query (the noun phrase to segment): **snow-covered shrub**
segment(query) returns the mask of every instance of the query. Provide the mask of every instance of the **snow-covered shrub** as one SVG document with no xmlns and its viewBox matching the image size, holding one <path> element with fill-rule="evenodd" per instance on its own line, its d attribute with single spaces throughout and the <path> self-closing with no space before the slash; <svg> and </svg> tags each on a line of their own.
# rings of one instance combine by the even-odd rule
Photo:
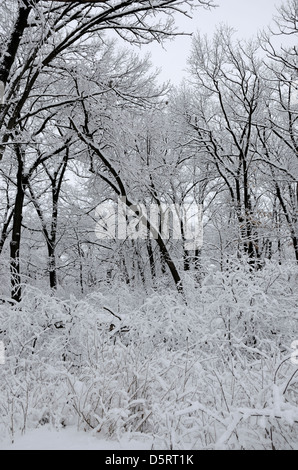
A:
<svg viewBox="0 0 298 470">
<path fill-rule="evenodd" d="M 294 288 L 298 278 L 297 266 L 282 266 L 269 262 L 262 271 L 252 272 L 248 265 L 238 264 L 237 269 L 233 265 L 231 270 L 214 273 L 206 278 L 201 290 L 202 299 L 203 317 L 209 321 L 208 342 L 215 342 L 215 347 L 219 347 L 228 354 L 258 357 L 274 354 L 278 351 L 286 351 L 294 339 L 298 324 L 298 291 Z"/>
<path fill-rule="evenodd" d="M 185 300 L 174 290 L 153 291 L 146 295 L 129 289 L 126 285 L 106 286 L 79 300 L 73 296 L 62 299 L 28 286 L 24 287 L 23 301 L 18 305 L 0 304 L 0 339 L 5 345 L 6 364 L 0 366 L 0 430 L 2 435 L 9 434 L 12 440 L 17 433 L 48 424 L 57 427 L 75 425 L 100 436 L 119 438 L 124 434 L 150 436 L 155 449 L 271 449 L 297 448 L 298 425 L 297 368 L 290 360 L 291 344 L 297 337 L 297 267 L 280 265 L 266 264 L 262 271 L 252 273 L 247 267 L 239 265 L 223 272 L 214 272 L 206 276 L 200 288 L 185 280 Z"/>
</svg>

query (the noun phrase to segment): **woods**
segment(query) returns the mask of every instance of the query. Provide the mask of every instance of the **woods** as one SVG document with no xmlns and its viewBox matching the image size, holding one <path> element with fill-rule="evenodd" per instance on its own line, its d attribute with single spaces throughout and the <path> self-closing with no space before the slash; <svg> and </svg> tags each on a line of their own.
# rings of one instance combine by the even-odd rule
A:
<svg viewBox="0 0 298 470">
<path fill-rule="evenodd" d="M 132 46 L 160 42 L 179 34 L 175 29 L 175 15 L 191 14 L 193 8 L 214 7 L 213 1 L 86 1 L 6 0 L 0 4 L 0 83 L 4 89 L 0 108 L 0 339 L 4 342 L 8 359 L 2 367 L 11 386 L 0 385 L 5 429 L 11 416 L 11 406 L 22 408 L 18 401 L 23 392 L 7 377 L 26 377 L 28 392 L 40 413 L 35 425 L 47 415 L 57 425 L 74 413 L 82 426 L 114 436 L 125 431 L 151 434 L 158 428 L 157 446 L 183 446 L 247 448 L 257 446 L 258 437 L 253 436 L 253 422 L 260 426 L 264 448 L 293 447 L 297 434 L 297 382 L 292 364 L 278 366 L 297 336 L 298 191 L 298 76 L 297 49 L 298 0 L 286 0 L 278 10 L 273 26 L 249 41 L 240 40 L 229 26 L 219 26 L 213 38 L 194 33 L 188 61 L 188 76 L 179 88 L 161 83 L 148 55 L 141 58 Z M 46 361 L 41 373 L 53 397 L 61 389 L 72 396 L 67 406 L 59 399 L 59 412 L 53 414 L 51 400 L 43 394 L 47 411 L 36 401 L 33 381 L 40 385 L 33 369 Z M 115 209 L 120 200 L 125 202 L 125 223 L 133 232 L 123 238 L 108 233 L 106 213 L 98 208 Z M 190 244 L 189 230 L 196 223 L 203 223 L 204 243 Z M 283 378 L 271 409 L 267 386 L 271 379 L 277 388 L 279 374 Z M 171 363 L 180 378 L 177 396 L 171 384 Z M 28 415 L 16 418 L 15 427 L 25 432 Z M 212 398 L 201 404 L 200 379 Z M 152 203 L 159 209 L 156 221 L 145 214 Z M 254 396 L 260 392 L 257 405 L 240 386 L 241 379 Z M 192 206 L 202 209 L 202 219 L 185 211 Z M 49 364 L 58 369 L 53 381 L 48 373 Z M 158 427 L 158 414 L 163 415 L 163 405 L 168 414 Z M 249 437 L 244 438 L 242 425 L 246 419 Z M 157 412 L 154 407 L 162 395 L 162 407 Z M 200 435 L 195 434 L 196 420 L 200 422 Z M 130 379 L 135 367 L 139 372 L 138 378 Z M 127 367 L 127 375 L 123 378 L 118 370 Z M 121 419 L 114 414 L 123 407 Z M 117 399 L 115 389 L 124 390 Z M 100 382 L 100 397 L 95 394 Z M 107 368 L 112 371 L 108 381 Z"/>
</svg>

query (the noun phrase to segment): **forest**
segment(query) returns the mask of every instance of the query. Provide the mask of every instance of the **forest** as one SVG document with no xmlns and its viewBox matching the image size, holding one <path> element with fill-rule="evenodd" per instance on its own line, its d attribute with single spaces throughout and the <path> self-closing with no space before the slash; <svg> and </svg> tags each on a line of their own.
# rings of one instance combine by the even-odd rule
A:
<svg viewBox="0 0 298 470">
<path fill-rule="evenodd" d="M 11 442 L 33 429 L 75 429 L 116 442 L 124 436 L 146 443 L 151 449 L 184 450 L 298 450 L 298 0 L 286 0 L 277 8 L 272 27 L 266 27 L 250 40 L 241 40 L 229 25 L 220 25 L 212 37 L 194 32 L 188 56 L 188 74 L 179 87 L 161 83 L 149 56 L 137 53 L 146 44 L 166 41 L 181 33 L 174 28 L 177 15 L 190 15 L 194 9 L 215 9 L 215 2 L 207 0 L 92 0 L 1 0 L 0 11 L 0 441 Z"/>
</svg>

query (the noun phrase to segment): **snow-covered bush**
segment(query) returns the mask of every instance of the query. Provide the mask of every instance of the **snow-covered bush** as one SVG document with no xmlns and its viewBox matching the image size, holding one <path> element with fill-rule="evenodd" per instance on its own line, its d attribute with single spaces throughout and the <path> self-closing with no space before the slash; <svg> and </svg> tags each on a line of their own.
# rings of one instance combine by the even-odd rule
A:
<svg viewBox="0 0 298 470">
<path fill-rule="evenodd" d="M 155 449 L 232 449 L 297 448 L 298 425 L 297 366 L 290 361 L 292 340 L 297 339 L 297 267 L 281 266 L 272 263 L 255 273 L 240 265 L 224 272 L 215 272 L 206 276 L 200 288 L 194 288 L 191 282 L 185 279 L 186 302 L 179 294 L 171 290 L 155 291 L 145 296 L 122 285 L 112 289 L 107 285 L 80 300 L 72 296 L 61 299 L 28 286 L 24 287 L 23 301 L 18 305 L 0 304 L 0 339 L 5 345 L 5 364 L 0 365 L 0 435 L 9 435 L 12 440 L 17 433 L 48 424 L 57 427 L 74 425 L 101 436 L 119 438 L 124 434 L 150 436 Z"/>
</svg>

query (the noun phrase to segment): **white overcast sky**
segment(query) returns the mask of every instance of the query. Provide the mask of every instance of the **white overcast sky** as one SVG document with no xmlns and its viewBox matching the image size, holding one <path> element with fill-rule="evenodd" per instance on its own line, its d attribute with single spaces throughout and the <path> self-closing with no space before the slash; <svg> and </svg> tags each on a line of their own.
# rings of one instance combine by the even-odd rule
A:
<svg viewBox="0 0 298 470">
<path fill-rule="evenodd" d="M 237 30 L 236 37 L 247 39 L 256 34 L 259 30 L 264 28 L 272 22 L 273 16 L 277 14 L 276 7 L 282 3 L 282 0 L 217 0 L 218 8 L 209 10 L 200 8 L 193 13 L 193 19 L 189 19 L 178 14 L 176 23 L 180 31 L 191 33 L 199 31 L 212 37 L 217 25 L 224 23 L 229 25 Z M 160 79 L 163 81 L 171 80 L 174 85 L 179 85 L 185 73 L 187 59 L 191 45 L 191 37 L 180 36 L 171 41 L 164 42 L 164 48 L 158 44 L 142 47 L 142 52 L 151 51 L 151 60 L 154 66 L 162 69 Z"/>
</svg>

